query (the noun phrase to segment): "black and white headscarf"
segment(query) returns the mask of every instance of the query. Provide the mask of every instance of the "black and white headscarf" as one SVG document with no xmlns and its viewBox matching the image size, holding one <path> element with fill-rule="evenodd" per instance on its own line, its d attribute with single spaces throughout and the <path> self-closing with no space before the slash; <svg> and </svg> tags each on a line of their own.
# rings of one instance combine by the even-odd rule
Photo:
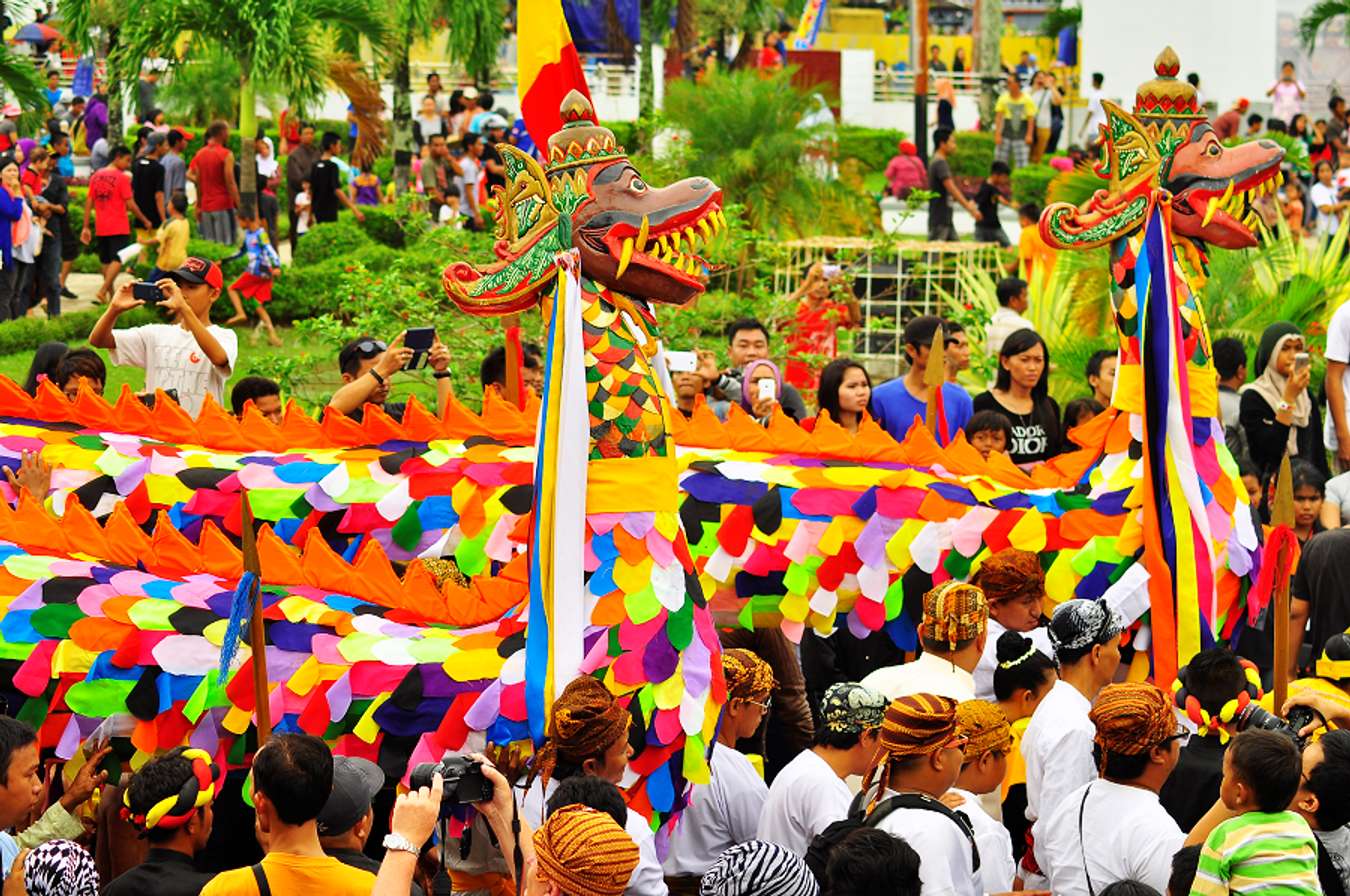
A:
<svg viewBox="0 0 1350 896">
<path fill-rule="evenodd" d="M 1083 599 L 1071 599 L 1065 601 L 1055 609 L 1048 627 L 1048 634 L 1057 655 L 1064 652 L 1080 650 L 1094 644 L 1106 644 L 1122 632 L 1125 627 L 1125 621 L 1118 612 L 1101 600 Z"/>
<path fill-rule="evenodd" d="M 73 841 L 59 839 L 46 842 L 33 849 L 28 855 L 23 868 L 24 882 L 29 896 L 99 896 L 99 879 L 94 860 L 87 851 Z"/>
<path fill-rule="evenodd" d="M 732 847 L 725 851 L 703 877 L 700 886 L 700 896 L 819 896 L 819 886 L 812 872 L 800 857 L 778 844 L 757 840 L 753 840 Z"/>
</svg>

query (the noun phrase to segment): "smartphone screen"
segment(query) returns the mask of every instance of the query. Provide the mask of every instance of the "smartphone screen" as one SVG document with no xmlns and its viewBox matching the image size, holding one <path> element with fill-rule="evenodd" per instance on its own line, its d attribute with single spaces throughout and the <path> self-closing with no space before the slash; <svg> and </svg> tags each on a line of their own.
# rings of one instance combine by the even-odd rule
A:
<svg viewBox="0 0 1350 896">
<path fill-rule="evenodd" d="M 758 400 L 776 399 L 776 383 L 771 379 L 763 379 L 758 382 Z"/>
<path fill-rule="evenodd" d="M 1303 370 L 1309 368 L 1311 361 L 1309 353 L 1305 352 L 1300 352 L 1295 355 L 1295 363 L 1294 365 L 1296 370 Z"/>
<path fill-rule="evenodd" d="M 665 356 L 670 373 L 692 373 L 697 371 L 697 356 L 695 352 L 689 351 L 666 351 Z"/>
<path fill-rule="evenodd" d="M 430 327 L 409 328 L 404 335 L 404 345 L 414 351 L 413 355 L 405 365 L 404 370 L 414 370 L 425 366 L 427 362 L 429 353 L 435 341 L 435 329 Z"/>
<path fill-rule="evenodd" d="M 142 281 L 132 283 L 132 294 L 135 299 L 154 304 L 162 302 L 164 298 L 163 294 L 159 287 L 153 283 Z"/>
</svg>

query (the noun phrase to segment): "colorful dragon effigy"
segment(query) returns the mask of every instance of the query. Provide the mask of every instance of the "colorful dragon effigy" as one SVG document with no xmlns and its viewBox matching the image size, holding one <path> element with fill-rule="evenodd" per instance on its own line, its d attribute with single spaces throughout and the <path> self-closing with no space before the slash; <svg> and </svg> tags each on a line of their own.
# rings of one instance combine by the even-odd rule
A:
<svg viewBox="0 0 1350 896">
<path fill-rule="evenodd" d="M 310 731 L 401 776 L 409 765 L 472 746 L 526 743 L 542 735 L 550 699 L 575 674 L 594 674 L 627 703 L 634 721 L 632 805 L 668 833 L 692 783 L 703 780 L 724 697 L 716 625 L 779 626 L 795 640 L 843 627 L 860 636 L 885 628 L 901 647 L 915 647 L 914 606 L 931 583 L 967 576 L 990 553 L 1012 545 L 1042 555 L 1051 602 L 1077 597 L 1114 600 L 1136 618 L 1139 671 L 1167 681 L 1202 643 L 1243 623 L 1259 547 L 1234 465 L 1214 424 L 1215 386 L 1197 293 L 1203 278 L 1205 244 L 1248 245 L 1247 202 L 1278 176 L 1279 149 L 1259 143 L 1224 149 L 1212 135 L 1167 51 L 1131 114 L 1108 104 L 1103 189 L 1083 208 L 1051 207 L 1041 228 L 1061 248 L 1110 244 L 1122 362 L 1113 408 L 1071 434 L 1079 449 L 1025 472 L 997 454 L 987 461 L 960 437 L 943 448 L 919 425 L 899 444 L 869 420 L 855 436 L 823 418 L 810 434 L 780 415 L 764 428 L 734 407 L 725 425 L 701 405 L 690 421 L 673 412 L 654 306 L 691 300 L 704 289 L 698 247 L 725 226 L 716 185 L 697 177 L 660 189 L 647 185 L 580 95 L 569 96 L 544 164 L 503 147 L 509 182 L 498 200 L 498 261 L 485 267 L 455 262 L 443 274 L 449 297 L 472 314 L 506 314 L 542 305 L 549 327 L 544 393 L 520 410 L 489 391 L 480 415 L 453 403 L 436 416 L 411 401 L 401 422 L 369 406 L 361 423 L 331 412 L 317 422 L 292 404 L 279 427 L 250 410 L 238 421 L 209 401 L 195 421 L 162 396 L 151 411 L 125 392 L 113 405 L 86 391 L 71 403 L 48 384 L 33 398 L 0 379 L 0 465 L 37 448 L 56 471 L 44 502 L 0 486 L 0 651 L 44 746 L 67 758 L 106 717 L 125 714 L 138 757 L 188 742 L 234 765 L 248 761 L 255 704 L 251 652 L 246 644 L 223 679 L 219 667 L 244 558 L 239 546 L 245 500 L 256 521 L 271 718 L 278 729 Z"/>
</svg>

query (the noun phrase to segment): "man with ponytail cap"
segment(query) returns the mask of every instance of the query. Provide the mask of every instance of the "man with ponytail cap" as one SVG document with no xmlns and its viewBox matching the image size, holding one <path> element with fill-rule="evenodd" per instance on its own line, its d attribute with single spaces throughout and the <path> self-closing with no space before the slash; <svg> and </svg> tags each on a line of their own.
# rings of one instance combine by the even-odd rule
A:
<svg viewBox="0 0 1350 896">
<path fill-rule="evenodd" d="M 1137 880 L 1164 893 L 1171 873 L 1171 857 L 1185 844 L 1186 836 L 1159 802 L 1158 792 L 1175 767 L 1187 731 L 1179 723 L 1172 698 L 1150 682 L 1111 684 L 1101 690 L 1089 715 L 1094 727 L 1093 756 L 1101 776 L 1069 792 L 1054 810 L 1037 820 L 1034 831 L 1038 852 L 1055 896 L 1089 896 L 1120 880 Z"/>
<path fill-rule="evenodd" d="M 144 862 L 114 879 L 104 891 L 107 896 L 196 896 L 213 876 L 196 871 L 193 864 L 193 855 L 205 848 L 213 823 L 212 805 L 224 780 L 221 770 L 204 750 L 177 748 L 148 762 L 135 775 L 123 793 L 121 815 L 148 841 L 150 848 Z"/>
</svg>

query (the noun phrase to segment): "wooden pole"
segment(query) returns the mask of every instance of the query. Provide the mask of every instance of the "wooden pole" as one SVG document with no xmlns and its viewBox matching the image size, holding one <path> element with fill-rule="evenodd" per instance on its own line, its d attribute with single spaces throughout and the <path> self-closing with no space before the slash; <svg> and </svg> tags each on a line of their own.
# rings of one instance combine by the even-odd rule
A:
<svg viewBox="0 0 1350 896">
<path fill-rule="evenodd" d="M 1290 656 L 1290 581 L 1292 573 L 1292 545 L 1280 549 L 1276 562 L 1274 605 L 1274 709 L 1279 712 L 1287 697 L 1291 668 L 1295 658 Z M 1292 528 L 1294 521 L 1292 486 L 1290 479 L 1290 462 L 1287 454 L 1282 460 L 1277 482 L 1271 520 L 1273 528 L 1284 527 Z"/>
<path fill-rule="evenodd" d="M 937 405 L 942 385 L 945 380 L 945 330 L 940 324 L 935 332 L 931 343 L 924 380 L 929 392 L 925 412 L 925 420 L 927 427 L 937 440 L 941 441 L 938 427 Z"/>
<path fill-rule="evenodd" d="M 518 407 L 523 407 L 525 403 L 522 385 L 523 354 L 518 335 L 520 319 L 519 314 L 511 314 L 504 317 L 505 330 L 508 335 L 505 341 L 506 350 L 505 367 L 506 398 Z M 510 334 L 513 329 L 517 331 L 514 339 Z"/>
<path fill-rule="evenodd" d="M 243 567 L 246 572 L 252 572 L 256 577 L 251 602 L 249 637 L 252 661 L 257 737 L 257 745 L 260 749 L 270 737 L 272 730 L 270 715 L 270 695 L 265 648 L 265 633 L 261 592 L 261 568 L 256 543 L 255 523 L 247 490 L 242 494 L 242 512 L 241 516 Z"/>
<path fill-rule="evenodd" d="M 929 32 L 929 0 L 915 0 L 914 5 L 915 22 L 912 32 L 917 43 L 916 66 L 914 85 L 915 120 L 914 125 L 914 137 L 919 157 L 926 162 L 928 158 L 928 134 L 927 109 L 929 50 L 928 46 Z"/>
</svg>

